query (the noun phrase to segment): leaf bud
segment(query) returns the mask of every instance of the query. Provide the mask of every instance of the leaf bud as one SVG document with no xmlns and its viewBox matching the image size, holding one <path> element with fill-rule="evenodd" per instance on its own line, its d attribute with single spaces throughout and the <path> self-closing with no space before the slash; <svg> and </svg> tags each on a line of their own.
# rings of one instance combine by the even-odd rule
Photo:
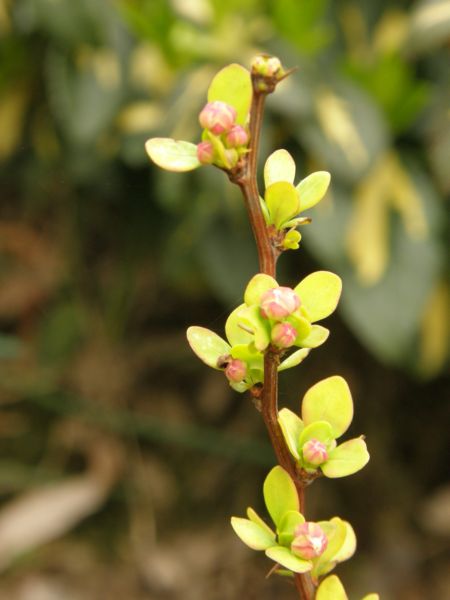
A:
<svg viewBox="0 0 450 600">
<path fill-rule="evenodd" d="M 262 317 L 278 320 L 280 320 L 295 312 L 300 305 L 300 300 L 297 294 L 291 288 L 279 286 L 281 287 L 269 289 L 261 296 L 260 306 Z"/>
<path fill-rule="evenodd" d="M 234 148 L 247 145 L 249 138 L 248 134 L 244 127 L 238 125 L 234 125 L 226 135 L 226 143 L 228 147 Z"/>
<path fill-rule="evenodd" d="M 280 60 L 276 57 L 269 56 L 265 55 L 257 55 L 253 60 L 251 64 L 251 68 L 253 73 L 260 76 L 267 77 L 275 77 L 282 72 L 282 66 Z"/>
<path fill-rule="evenodd" d="M 214 157 L 214 148 L 211 142 L 207 141 L 202 141 L 197 146 L 197 157 L 200 163 L 204 165 L 212 164 Z"/>
<path fill-rule="evenodd" d="M 239 359 L 231 359 L 228 363 L 225 369 L 225 374 L 228 380 L 235 383 L 239 383 L 244 380 L 247 372 L 247 368 L 246 363 Z"/>
<path fill-rule="evenodd" d="M 271 339 L 274 345 L 280 348 L 288 348 L 294 345 L 295 341 L 297 337 L 297 332 L 295 328 L 289 323 L 284 322 L 282 323 L 277 323 L 273 328 L 271 334 Z"/>
<path fill-rule="evenodd" d="M 206 104 L 199 115 L 199 121 L 201 126 L 205 129 L 207 129 L 215 135 L 220 135 L 225 132 L 229 131 L 234 124 L 237 114 L 235 108 L 228 104 L 220 101 L 214 101 Z"/>
<path fill-rule="evenodd" d="M 323 442 L 315 439 L 311 439 L 304 444 L 302 450 L 303 455 L 303 459 L 309 464 L 316 467 L 322 464 L 328 460 L 328 454 L 326 446 Z"/>
<path fill-rule="evenodd" d="M 298 525 L 295 529 L 294 534 L 294 538 L 291 545 L 291 551 L 297 556 L 306 560 L 311 560 L 323 554 L 328 544 L 328 540 L 324 531 L 317 523 L 311 522 L 305 522 Z"/>
</svg>

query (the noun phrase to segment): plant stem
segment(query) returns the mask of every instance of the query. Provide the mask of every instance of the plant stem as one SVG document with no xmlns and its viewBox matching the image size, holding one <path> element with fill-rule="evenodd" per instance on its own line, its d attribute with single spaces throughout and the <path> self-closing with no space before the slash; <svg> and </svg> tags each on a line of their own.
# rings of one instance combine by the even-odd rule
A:
<svg viewBox="0 0 450 600">
<path fill-rule="evenodd" d="M 253 78 L 253 96 L 250 117 L 250 137 L 249 154 L 241 171 L 230 179 L 239 185 L 242 191 L 256 243 L 258 254 L 260 272 L 264 273 L 276 278 L 276 265 L 279 252 L 272 244 L 260 205 L 260 199 L 257 181 L 257 165 L 259 142 L 265 99 L 268 92 L 258 90 Z M 279 353 L 272 351 L 269 347 L 264 357 L 264 382 L 261 400 L 261 413 L 271 441 L 278 463 L 288 472 L 295 484 L 299 500 L 300 512 L 304 513 L 304 500 L 305 484 L 299 476 L 278 422 L 278 375 Z M 301 600 L 313 600 L 315 593 L 313 584 L 309 573 L 295 575 L 295 584 Z"/>
</svg>

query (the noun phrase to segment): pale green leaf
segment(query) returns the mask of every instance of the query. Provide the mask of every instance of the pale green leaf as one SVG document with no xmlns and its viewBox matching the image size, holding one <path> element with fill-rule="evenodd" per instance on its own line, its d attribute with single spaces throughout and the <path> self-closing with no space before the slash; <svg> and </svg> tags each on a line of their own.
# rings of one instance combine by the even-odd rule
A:
<svg viewBox="0 0 450 600">
<path fill-rule="evenodd" d="M 296 573 L 302 573 L 310 571 L 312 567 L 311 561 L 303 560 L 293 555 L 287 548 L 280 546 L 275 546 L 264 551 L 267 556 L 282 566 Z"/>
<path fill-rule="evenodd" d="M 221 101 L 233 106 L 237 112 L 236 122 L 241 125 L 245 125 L 247 121 L 253 94 L 250 74 L 248 70 L 238 64 L 234 63 L 223 68 L 216 74 L 211 83 L 208 90 L 208 102 Z"/>
<path fill-rule="evenodd" d="M 298 194 L 294 186 L 290 183 L 283 181 L 279 181 L 272 184 L 266 188 L 265 197 L 266 204 L 271 216 L 271 220 L 277 229 L 282 229 L 284 223 L 296 215 L 299 210 L 299 199 Z"/>
<path fill-rule="evenodd" d="M 301 181 L 296 188 L 299 193 L 300 199 L 300 211 L 302 212 L 316 205 L 324 196 L 328 188 L 330 181 L 330 174 L 325 171 L 319 171 L 311 174 Z"/>
<path fill-rule="evenodd" d="M 339 300 L 342 289 L 342 282 L 339 276 L 329 271 L 317 271 L 307 276 L 296 286 L 295 290 L 308 313 L 312 322 L 323 319 L 330 315 L 335 309 Z"/>
<path fill-rule="evenodd" d="M 296 167 L 293 159 L 289 152 L 283 149 L 279 149 L 271 154 L 266 161 L 264 168 L 264 175 L 265 187 L 267 188 L 272 184 L 279 181 L 284 181 L 292 184 L 294 181 Z"/>
<path fill-rule="evenodd" d="M 272 519 L 277 526 L 285 513 L 292 510 L 299 511 L 299 502 L 296 488 L 294 483 L 286 470 L 279 466 L 275 466 L 269 473 L 264 481 L 263 490 L 266 507 Z"/>
<path fill-rule="evenodd" d="M 254 348 L 252 344 L 241 344 L 232 346 L 231 351 L 231 357 L 239 359 L 246 363 L 248 368 L 250 369 L 263 370 L 263 357 L 262 353 L 258 351 Z"/>
<path fill-rule="evenodd" d="M 300 437 L 298 441 L 299 448 L 302 448 L 305 443 L 313 439 L 320 441 L 326 445 L 330 445 L 334 441 L 332 426 L 326 421 L 316 421 L 304 427 L 301 433 Z"/>
<path fill-rule="evenodd" d="M 184 172 L 196 169 L 201 166 L 197 156 L 197 146 L 187 141 L 177 141 L 170 138 L 151 138 L 146 142 L 145 147 L 147 153 L 153 162 L 160 167 L 166 170 L 177 172 Z"/>
<path fill-rule="evenodd" d="M 244 295 L 244 303 L 249 306 L 255 304 L 260 305 L 261 296 L 267 291 L 274 288 L 278 288 L 279 286 L 276 280 L 272 277 L 263 273 L 259 273 L 252 277 L 246 288 Z"/>
<path fill-rule="evenodd" d="M 253 334 L 242 328 L 243 320 L 242 314 L 247 308 L 245 304 L 242 304 L 232 311 L 227 319 L 225 326 L 225 331 L 227 339 L 233 346 L 243 344 L 250 344 L 253 340 Z"/>
<path fill-rule="evenodd" d="M 231 348 L 220 336 L 205 328 L 197 326 L 190 326 L 187 331 L 187 338 L 190 345 L 195 354 L 206 364 L 211 367 L 218 369 L 217 362 L 218 358 L 224 355 L 229 355 Z"/>
<path fill-rule="evenodd" d="M 342 562 L 352 557 L 356 550 L 357 542 L 355 533 L 351 525 L 346 521 L 342 521 L 346 529 L 346 533 L 344 541 L 339 550 L 333 557 L 333 561 L 338 562 Z M 338 520 L 338 517 L 333 518 Z"/>
<path fill-rule="evenodd" d="M 297 511 L 288 511 L 283 517 L 280 522 L 278 529 L 278 541 L 280 545 L 291 547 L 290 546 L 294 538 L 294 532 L 297 526 L 305 522 L 305 519 L 303 515 Z"/>
<path fill-rule="evenodd" d="M 353 403 L 350 391 L 347 383 L 341 376 L 332 376 L 318 382 L 307 391 L 303 399 L 302 406 L 302 417 L 306 426 L 315 421 L 327 421 L 332 426 L 333 432 L 333 436 L 336 438 L 340 436 L 348 429 L 353 417 Z"/>
<path fill-rule="evenodd" d="M 327 536 L 328 542 L 327 546 L 323 554 L 316 558 L 314 563 L 313 574 L 316 577 L 327 573 L 334 568 L 336 562 L 335 557 L 344 545 L 347 537 L 347 530 L 346 523 L 338 517 L 334 517 L 329 521 L 320 521 L 319 524 Z"/>
<path fill-rule="evenodd" d="M 297 460 L 300 458 L 299 449 L 299 442 L 300 436 L 304 427 L 302 420 L 292 411 L 286 408 L 282 408 L 278 414 L 278 421 L 287 445 L 291 453 Z"/>
<path fill-rule="evenodd" d="M 380 599 L 379 594 L 375 593 L 370 593 L 362 598 L 362 600 L 378 600 Z"/>
<path fill-rule="evenodd" d="M 316 593 L 316 600 L 348 600 L 348 597 L 342 584 L 339 579 L 336 575 L 331 575 L 322 581 Z"/>
<path fill-rule="evenodd" d="M 297 350 L 281 362 L 278 368 L 279 373 L 280 372 L 294 367 L 301 363 L 308 355 L 310 352 L 310 348 L 302 348 Z"/>
<path fill-rule="evenodd" d="M 343 443 L 330 452 L 329 457 L 326 463 L 320 466 L 324 475 L 330 478 L 337 478 L 347 476 L 355 473 L 364 467 L 369 460 L 369 455 L 366 444 L 362 438 L 356 438 Z"/>
<path fill-rule="evenodd" d="M 295 341 L 295 345 L 300 345 L 302 340 L 308 337 L 311 332 L 312 326 L 309 320 L 302 315 L 299 310 L 285 318 L 295 329 L 297 333 L 297 337 Z"/>
<path fill-rule="evenodd" d="M 259 525 L 267 531 L 267 533 L 275 539 L 276 536 L 275 533 L 264 521 L 256 512 L 255 510 L 250 507 L 248 507 L 246 513 L 247 513 L 247 517 L 253 522 Z"/>
<path fill-rule="evenodd" d="M 238 536 L 246 545 L 255 550 L 265 550 L 273 546 L 275 542 L 275 535 L 270 535 L 264 527 L 250 520 L 236 517 L 231 517 L 231 524 L 235 532 Z"/>
<path fill-rule="evenodd" d="M 299 340 L 298 343 L 302 348 L 316 348 L 324 343 L 328 338 L 330 333 L 328 329 L 319 325 L 313 324 L 309 334 L 305 337 Z"/>
</svg>

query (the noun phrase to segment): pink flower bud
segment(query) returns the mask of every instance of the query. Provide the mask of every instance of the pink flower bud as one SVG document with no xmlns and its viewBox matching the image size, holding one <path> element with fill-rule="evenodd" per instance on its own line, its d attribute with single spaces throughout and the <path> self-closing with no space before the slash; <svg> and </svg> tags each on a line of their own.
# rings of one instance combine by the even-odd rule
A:
<svg viewBox="0 0 450 600">
<path fill-rule="evenodd" d="M 234 125 L 226 135 L 226 142 L 229 147 L 234 148 L 247 145 L 249 138 L 248 134 L 244 127 L 238 125 Z"/>
<path fill-rule="evenodd" d="M 197 157 L 200 163 L 205 165 L 213 163 L 214 158 L 214 148 L 210 141 L 203 141 L 197 145 Z"/>
<path fill-rule="evenodd" d="M 296 526 L 294 533 L 294 539 L 291 545 L 291 551 L 299 557 L 306 560 L 310 560 L 323 554 L 328 544 L 328 540 L 324 531 L 319 525 L 313 522 L 305 522 Z"/>
<path fill-rule="evenodd" d="M 199 118 L 200 125 L 204 128 L 210 130 L 215 135 L 219 135 L 231 129 L 234 124 L 237 114 L 235 108 L 221 101 L 208 102 L 200 113 Z"/>
<path fill-rule="evenodd" d="M 297 337 L 297 332 L 295 328 L 289 323 L 284 322 L 282 323 L 277 323 L 273 328 L 271 334 L 271 339 L 274 344 L 280 348 L 289 348 L 294 344 Z"/>
<path fill-rule="evenodd" d="M 236 383 L 240 383 L 245 378 L 247 370 L 246 364 L 242 361 L 238 359 L 231 359 L 225 369 L 225 374 L 229 381 Z"/>
<path fill-rule="evenodd" d="M 285 318 L 294 312 L 300 305 L 300 300 L 296 293 L 291 288 L 285 287 L 280 287 L 276 288 L 273 288 L 267 291 L 262 295 L 260 305 L 262 317 L 278 320 Z"/>
<path fill-rule="evenodd" d="M 308 463 L 313 466 L 318 466 L 322 464 L 327 461 L 328 457 L 327 449 L 324 443 L 319 441 L 315 439 L 311 439 L 303 445 L 302 451 L 304 460 Z"/>
</svg>

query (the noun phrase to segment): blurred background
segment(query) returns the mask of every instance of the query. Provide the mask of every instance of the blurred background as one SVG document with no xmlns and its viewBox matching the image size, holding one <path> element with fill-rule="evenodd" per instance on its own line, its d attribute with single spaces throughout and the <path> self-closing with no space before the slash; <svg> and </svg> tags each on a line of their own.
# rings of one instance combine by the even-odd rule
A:
<svg viewBox="0 0 450 600">
<path fill-rule="evenodd" d="M 197 120 L 212 75 L 228 62 L 248 64 L 258 50 L 277 55 L 286 67 L 299 67 L 268 101 L 260 160 L 279 147 L 288 148 L 298 164 L 297 180 L 313 170 L 326 169 L 333 175 L 327 199 L 311 212 L 313 223 L 303 230 L 302 250 L 281 257 L 279 279 L 287 286 L 318 267 L 333 270 L 344 279 L 344 292 L 338 313 L 327 321 L 332 333 L 326 345 L 312 353 L 302 366 L 282 377 L 281 404 L 296 410 L 306 389 L 320 379 L 339 372 L 350 382 L 357 414 L 349 434 L 365 433 L 372 458 L 365 470 L 350 479 L 316 482 L 308 496 L 308 517 L 322 520 L 337 514 L 353 523 L 360 543 L 357 556 L 337 569 L 353 599 L 377 590 L 384 600 L 450 599 L 450 490 L 448 479 L 449 378 L 445 373 L 449 314 L 445 275 L 446 197 L 450 190 L 450 1 L 352 0 L 0 0 L 0 599 L 5 600 L 264 600 L 297 597 L 288 581 L 266 576 L 270 563 L 238 542 L 229 525 L 230 514 L 242 515 L 249 504 L 262 511 L 261 483 L 274 460 L 262 423 L 248 397 L 234 393 L 220 374 L 204 367 L 186 346 L 185 328 L 192 323 L 222 332 L 226 314 L 240 302 L 243 286 L 257 270 L 256 255 L 241 199 L 222 173 L 208 167 L 189 174 L 167 174 L 150 165 L 143 146 L 149 136 L 169 136 L 198 142 L 200 131 Z"/>
</svg>

